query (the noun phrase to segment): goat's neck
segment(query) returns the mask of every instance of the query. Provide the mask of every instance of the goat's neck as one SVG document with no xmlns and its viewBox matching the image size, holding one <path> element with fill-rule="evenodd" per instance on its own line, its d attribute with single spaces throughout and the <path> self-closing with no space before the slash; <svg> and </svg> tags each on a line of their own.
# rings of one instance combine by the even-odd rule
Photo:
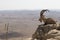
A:
<svg viewBox="0 0 60 40">
<path fill-rule="evenodd" d="M 43 22 L 46 22 L 46 20 L 45 16 L 41 16 Z"/>
</svg>

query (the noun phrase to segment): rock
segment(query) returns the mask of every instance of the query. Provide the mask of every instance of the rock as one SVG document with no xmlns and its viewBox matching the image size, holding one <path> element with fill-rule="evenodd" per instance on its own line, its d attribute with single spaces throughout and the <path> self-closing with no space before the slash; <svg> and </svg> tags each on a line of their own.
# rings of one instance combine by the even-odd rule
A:
<svg viewBox="0 0 60 40">
<path fill-rule="evenodd" d="M 60 30 L 60 26 L 56 28 L 58 29 L 56 30 Z"/>
<path fill-rule="evenodd" d="M 38 27 L 34 34 L 32 36 L 32 40 L 36 39 L 45 40 L 47 39 L 45 38 L 47 33 L 51 30 L 56 29 L 56 28 L 50 25 L 45 25 L 41 24 L 43 25 L 38 25 Z"/>
<path fill-rule="evenodd" d="M 60 25 L 59 27 L 51 25 L 45 25 L 41 24 L 43 25 L 38 25 L 38 27 L 34 34 L 32 36 L 32 40 L 37 39 L 38 40 L 59 40 L 60 38 L 59 39 L 60 35 Z M 59 36 L 59 37 L 58 38 L 58 36 Z M 52 38 L 53 39 L 51 39 L 51 38 Z"/>
<path fill-rule="evenodd" d="M 52 38 L 56 40 L 60 40 L 60 31 L 55 29 L 50 31 L 49 31 L 47 35 L 47 39 L 51 39 Z"/>
</svg>

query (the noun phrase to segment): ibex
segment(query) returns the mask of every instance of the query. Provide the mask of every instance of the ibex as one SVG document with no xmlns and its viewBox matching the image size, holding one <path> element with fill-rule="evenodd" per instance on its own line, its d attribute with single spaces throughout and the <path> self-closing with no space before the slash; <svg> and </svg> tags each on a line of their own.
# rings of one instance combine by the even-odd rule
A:
<svg viewBox="0 0 60 40">
<path fill-rule="evenodd" d="M 50 10 L 44 9 L 46 10 L 42 10 L 40 13 L 40 16 L 39 21 L 42 22 L 43 20 L 44 24 L 44 25 L 51 24 L 56 24 L 56 21 L 54 19 L 50 18 L 46 18 L 43 14 L 45 12 Z"/>
</svg>

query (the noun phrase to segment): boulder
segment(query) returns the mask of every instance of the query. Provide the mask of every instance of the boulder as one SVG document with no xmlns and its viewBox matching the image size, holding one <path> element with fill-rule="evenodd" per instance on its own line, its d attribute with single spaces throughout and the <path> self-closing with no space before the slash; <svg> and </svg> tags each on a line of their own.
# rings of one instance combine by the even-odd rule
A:
<svg viewBox="0 0 60 40">
<path fill-rule="evenodd" d="M 43 25 L 38 25 L 38 27 L 35 32 L 32 36 L 32 40 L 36 39 L 39 40 L 51 40 L 53 39 L 56 40 L 58 37 L 56 37 L 60 35 L 60 25 L 59 27 L 51 25 L 45 25 L 41 24 Z M 51 39 L 51 38 L 52 38 L 52 39 Z M 59 38 L 59 39 L 60 39 L 60 38 Z"/>
</svg>

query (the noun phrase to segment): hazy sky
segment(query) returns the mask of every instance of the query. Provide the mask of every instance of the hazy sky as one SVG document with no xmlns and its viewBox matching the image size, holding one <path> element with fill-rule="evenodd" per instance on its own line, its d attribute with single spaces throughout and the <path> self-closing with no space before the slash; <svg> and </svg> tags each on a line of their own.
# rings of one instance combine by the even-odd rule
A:
<svg viewBox="0 0 60 40">
<path fill-rule="evenodd" d="M 0 10 L 25 10 L 23 9 L 30 10 L 35 10 L 44 9 L 48 8 L 46 9 L 60 9 L 60 0 L 0 0 Z"/>
</svg>

